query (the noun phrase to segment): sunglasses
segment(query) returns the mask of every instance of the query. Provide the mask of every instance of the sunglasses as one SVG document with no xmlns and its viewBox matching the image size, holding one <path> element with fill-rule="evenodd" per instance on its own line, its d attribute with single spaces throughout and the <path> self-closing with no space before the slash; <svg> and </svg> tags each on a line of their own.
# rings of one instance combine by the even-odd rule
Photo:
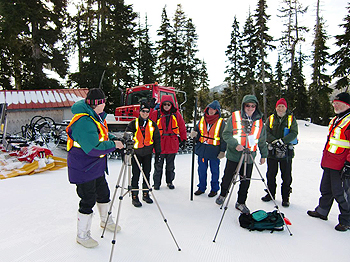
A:
<svg viewBox="0 0 350 262">
<path fill-rule="evenodd" d="M 256 108 L 256 105 L 251 105 L 245 104 L 245 107 L 250 108 Z"/>
<path fill-rule="evenodd" d="M 145 113 L 149 113 L 151 111 L 147 110 L 141 110 L 141 112 Z"/>
<path fill-rule="evenodd" d="M 171 106 L 171 103 L 163 103 L 164 106 Z"/>
</svg>

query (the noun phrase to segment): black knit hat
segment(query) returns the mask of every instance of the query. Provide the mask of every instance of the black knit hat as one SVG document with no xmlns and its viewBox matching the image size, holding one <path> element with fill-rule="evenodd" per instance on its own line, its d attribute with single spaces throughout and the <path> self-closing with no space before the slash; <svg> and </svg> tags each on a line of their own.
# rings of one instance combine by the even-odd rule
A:
<svg viewBox="0 0 350 262">
<path fill-rule="evenodd" d="M 98 88 L 92 88 L 94 89 L 90 89 L 85 100 L 86 103 L 90 105 L 97 105 L 102 104 L 106 102 L 106 98 L 104 93 L 102 89 Z"/>
<path fill-rule="evenodd" d="M 142 101 L 140 104 L 140 112 L 142 109 L 146 109 L 145 108 L 150 110 L 150 106 L 148 102 L 146 101 Z"/>
<path fill-rule="evenodd" d="M 337 101 L 342 102 L 350 106 L 350 96 L 347 92 L 343 92 L 338 94 L 337 94 L 334 99 L 333 101 Z"/>
</svg>

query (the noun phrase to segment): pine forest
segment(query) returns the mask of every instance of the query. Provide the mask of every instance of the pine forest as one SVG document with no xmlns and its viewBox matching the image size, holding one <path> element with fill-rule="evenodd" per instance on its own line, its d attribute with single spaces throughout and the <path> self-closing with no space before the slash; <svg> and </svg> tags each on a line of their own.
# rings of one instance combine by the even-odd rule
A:
<svg viewBox="0 0 350 262">
<path fill-rule="evenodd" d="M 157 30 L 157 39 L 152 43 L 147 16 L 141 19 L 131 5 L 126 4 L 123 0 L 84 0 L 76 4 L 68 0 L 0 0 L 0 90 L 21 90 L 102 87 L 107 97 L 106 112 L 113 113 L 115 108 L 121 105 L 121 94 L 129 87 L 157 82 L 161 85 L 174 87 L 187 93 L 187 101 L 183 112 L 186 122 L 192 121 L 196 97 L 198 102 L 198 111 L 202 112 L 211 101 L 218 100 L 227 113 L 240 109 L 243 96 L 247 94 L 254 94 L 258 98 L 261 110 L 266 118 L 274 109 L 276 101 L 283 96 L 288 102 L 288 107 L 298 119 L 309 119 L 316 124 L 327 125 L 333 113 L 330 96 L 335 88 L 348 92 L 350 77 L 350 3 L 347 4 L 347 17 L 339 17 L 339 25 L 343 33 L 334 36 L 327 32 L 327 22 L 323 17 L 319 7 L 323 0 L 314 0 L 317 8 L 315 16 L 315 24 L 313 28 L 307 28 L 300 18 L 310 12 L 301 0 L 256 0 L 256 5 L 250 9 L 245 21 L 239 21 L 233 12 L 230 40 L 224 53 L 227 59 L 224 82 L 227 84 L 222 92 L 211 92 L 209 88 L 209 80 L 206 61 L 198 56 L 198 36 L 194 22 L 186 13 L 181 4 L 177 5 L 176 10 L 170 10 L 174 15 L 170 17 L 166 5 L 159 16 L 160 26 Z M 280 1 L 279 17 L 282 30 L 278 36 L 271 35 L 267 25 L 270 18 L 268 5 L 270 1 Z M 302 44 L 305 39 L 304 34 L 313 31 L 312 53 L 307 53 Z M 77 57 L 77 72 L 70 72 L 69 67 L 73 52 Z M 304 68 L 306 60 L 312 62 L 312 74 L 305 77 Z M 273 64 L 268 58 L 271 52 L 278 52 L 278 59 Z M 331 53 L 328 44 L 330 38 L 335 39 L 335 52 Z M 48 71 L 55 72 L 63 81 L 50 77 Z M 76 12 L 72 13 L 69 9 L 73 4 Z M 310 84 L 306 84 L 306 77 L 311 79 Z M 330 65 L 334 70 L 326 70 Z"/>
</svg>

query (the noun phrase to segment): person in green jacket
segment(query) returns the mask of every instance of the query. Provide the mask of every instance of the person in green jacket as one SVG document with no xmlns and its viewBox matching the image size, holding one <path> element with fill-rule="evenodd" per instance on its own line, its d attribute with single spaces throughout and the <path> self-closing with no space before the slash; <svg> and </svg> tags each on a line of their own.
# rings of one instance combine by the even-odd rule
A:
<svg viewBox="0 0 350 262">
<path fill-rule="evenodd" d="M 253 95 L 245 95 L 242 101 L 242 107 L 240 111 L 233 112 L 231 117 L 228 120 L 222 135 L 227 144 L 227 152 L 226 156 L 227 160 L 223 178 L 222 177 L 221 192 L 215 203 L 219 205 L 223 204 L 231 182 L 243 153 L 243 150 L 249 149 L 254 160 L 257 153 L 256 150 L 259 149 L 261 155 L 260 164 L 264 164 L 268 153 L 266 142 L 266 131 L 262 119 L 263 115 L 258 107 L 259 105 L 257 98 Z M 252 159 L 248 157 L 246 168 L 246 172 L 244 172 L 244 162 L 239 171 L 241 179 L 238 194 L 238 198 L 235 207 L 243 213 L 249 214 L 250 211 L 245 204 L 247 197 L 250 180 L 252 174 L 253 164 Z"/>
<path fill-rule="evenodd" d="M 291 191 L 292 175 L 292 159 L 294 156 L 294 144 L 296 144 L 298 132 L 298 126 L 295 118 L 287 108 L 287 104 L 286 99 L 282 98 L 277 101 L 275 111 L 267 120 L 265 126 L 266 126 L 267 140 L 269 152 L 267 160 L 267 173 L 266 175 L 268 188 L 271 194 L 267 193 L 261 200 L 267 202 L 271 200 L 271 195 L 275 200 L 276 188 L 276 178 L 278 171 L 278 164 L 281 172 L 282 182 L 281 192 L 282 194 L 282 206 L 286 207 L 290 206 L 289 199 Z"/>
</svg>

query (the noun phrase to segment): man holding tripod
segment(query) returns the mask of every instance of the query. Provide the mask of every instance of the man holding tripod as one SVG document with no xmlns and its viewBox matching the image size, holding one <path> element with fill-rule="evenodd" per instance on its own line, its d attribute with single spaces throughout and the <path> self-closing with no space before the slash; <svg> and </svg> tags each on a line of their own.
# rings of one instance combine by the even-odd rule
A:
<svg viewBox="0 0 350 262">
<path fill-rule="evenodd" d="M 263 116 L 258 107 L 258 99 L 253 95 L 245 95 L 242 101 L 242 107 L 240 111 L 235 111 L 229 119 L 223 132 L 223 138 L 227 144 L 227 160 L 223 178 L 222 179 L 220 196 L 216 200 L 216 202 L 219 206 L 223 204 L 232 180 L 244 150 L 249 150 L 254 160 L 256 155 L 256 151 L 258 147 L 261 155 L 260 164 L 264 164 L 268 153 L 266 142 L 266 133 L 262 118 Z M 252 159 L 248 157 L 247 163 L 243 163 L 239 171 L 241 179 L 240 185 L 238 193 L 238 198 L 235 207 L 243 213 L 249 214 L 250 212 L 245 203 L 247 198 L 248 190 L 252 173 L 253 165 Z"/>
</svg>

